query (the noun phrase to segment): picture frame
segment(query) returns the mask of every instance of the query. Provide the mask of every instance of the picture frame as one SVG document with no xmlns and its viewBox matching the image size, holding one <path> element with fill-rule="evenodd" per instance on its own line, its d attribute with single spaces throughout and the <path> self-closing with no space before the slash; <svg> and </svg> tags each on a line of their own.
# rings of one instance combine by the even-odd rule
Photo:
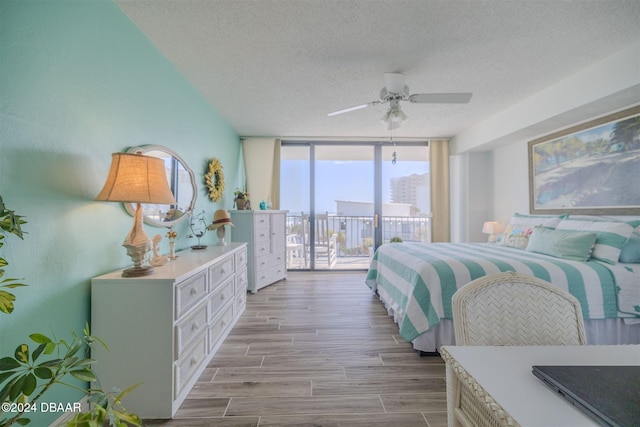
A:
<svg viewBox="0 0 640 427">
<path fill-rule="evenodd" d="M 640 105 L 604 116 L 528 142 L 530 214 L 558 214 L 563 213 L 597 215 L 640 215 Z"/>
</svg>

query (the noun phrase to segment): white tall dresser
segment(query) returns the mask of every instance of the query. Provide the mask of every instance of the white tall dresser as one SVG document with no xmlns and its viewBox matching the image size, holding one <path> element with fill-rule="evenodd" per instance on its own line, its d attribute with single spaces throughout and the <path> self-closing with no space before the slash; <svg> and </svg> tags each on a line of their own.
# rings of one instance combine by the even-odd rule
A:
<svg viewBox="0 0 640 427">
<path fill-rule="evenodd" d="M 234 227 L 230 227 L 232 242 L 247 242 L 247 260 L 248 290 L 255 293 L 262 288 L 285 278 L 287 274 L 286 265 L 286 211 L 278 210 L 232 210 L 230 213 Z"/>
<path fill-rule="evenodd" d="M 185 250 L 176 253 L 178 258 L 156 268 L 152 275 L 132 278 L 121 277 L 121 270 L 92 279 L 91 305 L 91 332 L 109 346 L 108 352 L 97 343 L 91 356 L 98 361 L 92 367 L 96 372 L 105 391 L 116 387 L 123 390 L 135 384 L 141 384 L 123 399 L 123 404 L 127 409 L 143 418 L 171 418 L 175 413 L 246 307 L 247 286 L 246 243 L 232 243 L 225 246 L 211 246 L 203 250 Z"/>
</svg>

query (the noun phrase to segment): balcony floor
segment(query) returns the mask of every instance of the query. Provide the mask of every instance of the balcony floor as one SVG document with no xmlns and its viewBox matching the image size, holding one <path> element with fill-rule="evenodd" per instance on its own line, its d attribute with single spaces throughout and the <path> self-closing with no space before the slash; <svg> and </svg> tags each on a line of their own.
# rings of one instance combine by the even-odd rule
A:
<svg viewBox="0 0 640 427">
<path fill-rule="evenodd" d="M 315 266 L 315 270 L 319 271 L 346 270 L 368 270 L 370 263 L 370 256 L 364 256 L 360 257 L 355 256 L 351 257 L 338 257 L 336 263 L 331 268 L 327 268 L 326 262 L 318 261 Z M 292 271 L 303 270 L 309 270 L 309 266 L 304 267 L 304 262 L 300 266 L 296 259 L 294 259 L 292 263 L 288 266 L 288 270 Z"/>
</svg>

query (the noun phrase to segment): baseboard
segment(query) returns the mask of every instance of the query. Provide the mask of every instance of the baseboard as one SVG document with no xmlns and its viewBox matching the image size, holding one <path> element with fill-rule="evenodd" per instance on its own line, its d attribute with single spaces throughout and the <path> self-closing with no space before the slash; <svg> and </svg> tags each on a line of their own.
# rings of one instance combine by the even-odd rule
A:
<svg viewBox="0 0 640 427">
<path fill-rule="evenodd" d="M 50 424 L 49 427 L 59 427 L 63 426 L 75 416 L 79 412 L 68 411 L 70 412 L 65 412 L 59 417 Z M 88 412 L 90 409 L 90 405 L 88 401 L 88 396 L 85 395 L 82 399 L 77 402 L 80 404 L 80 412 Z"/>
</svg>

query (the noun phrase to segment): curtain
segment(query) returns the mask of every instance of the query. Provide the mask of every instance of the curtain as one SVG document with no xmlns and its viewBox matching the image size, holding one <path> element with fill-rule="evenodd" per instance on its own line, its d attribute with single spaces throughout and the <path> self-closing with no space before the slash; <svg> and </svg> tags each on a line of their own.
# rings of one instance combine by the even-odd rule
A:
<svg viewBox="0 0 640 427">
<path fill-rule="evenodd" d="M 449 140 L 429 140 L 430 154 L 429 153 L 430 164 L 431 205 L 432 213 L 432 242 L 450 242 L 450 191 L 449 168 Z"/>
<path fill-rule="evenodd" d="M 242 149 L 244 160 L 247 190 L 249 194 L 253 209 L 258 209 L 261 201 L 270 202 L 272 209 L 279 209 L 280 201 L 280 140 L 272 138 L 247 138 L 242 141 Z"/>
</svg>

